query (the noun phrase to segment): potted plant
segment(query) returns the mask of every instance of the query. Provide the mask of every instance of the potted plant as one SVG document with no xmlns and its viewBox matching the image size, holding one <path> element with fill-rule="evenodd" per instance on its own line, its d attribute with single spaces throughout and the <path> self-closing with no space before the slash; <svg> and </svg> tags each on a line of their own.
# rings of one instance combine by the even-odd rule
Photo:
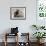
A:
<svg viewBox="0 0 46 46">
<path fill-rule="evenodd" d="M 43 36 L 46 36 L 45 34 L 46 34 L 45 32 L 36 32 L 33 34 L 37 39 L 38 43 L 42 43 L 39 41 L 43 38 L 46 38 Z"/>
<path fill-rule="evenodd" d="M 33 28 L 36 28 L 36 30 L 43 29 L 45 29 L 45 26 L 42 26 L 32 25 Z"/>
<path fill-rule="evenodd" d="M 40 29 L 45 29 L 45 26 L 41 26 Z"/>
<path fill-rule="evenodd" d="M 37 25 L 32 25 L 32 27 L 36 29 L 37 31 L 38 29 Z"/>
</svg>

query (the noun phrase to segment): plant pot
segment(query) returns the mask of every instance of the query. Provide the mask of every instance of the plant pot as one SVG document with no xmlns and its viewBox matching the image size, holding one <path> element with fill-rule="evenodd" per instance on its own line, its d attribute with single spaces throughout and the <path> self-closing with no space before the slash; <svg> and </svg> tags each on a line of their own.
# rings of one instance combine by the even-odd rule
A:
<svg viewBox="0 0 46 46">
<path fill-rule="evenodd" d="M 40 44 L 43 43 L 45 39 L 39 39 L 36 41 Z"/>
<path fill-rule="evenodd" d="M 40 43 L 40 39 L 37 39 L 37 43 Z"/>
<path fill-rule="evenodd" d="M 40 43 L 44 43 L 44 40 L 46 39 L 40 39 Z"/>
</svg>

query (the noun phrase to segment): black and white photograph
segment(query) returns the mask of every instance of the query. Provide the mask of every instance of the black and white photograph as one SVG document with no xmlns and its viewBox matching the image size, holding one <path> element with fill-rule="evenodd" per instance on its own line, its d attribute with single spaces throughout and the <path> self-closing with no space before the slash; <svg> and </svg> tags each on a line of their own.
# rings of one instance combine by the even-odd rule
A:
<svg viewBox="0 0 46 46">
<path fill-rule="evenodd" d="M 22 20 L 26 19 L 26 7 L 11 7 L 10 10 L 10 19 L 15 20 Z"/>
</svg>

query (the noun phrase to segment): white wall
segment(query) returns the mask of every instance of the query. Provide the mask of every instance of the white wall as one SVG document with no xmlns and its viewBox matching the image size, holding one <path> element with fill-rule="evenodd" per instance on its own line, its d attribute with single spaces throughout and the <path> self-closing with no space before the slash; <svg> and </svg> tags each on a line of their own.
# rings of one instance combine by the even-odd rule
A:
<svg viewBox="0 0 46 46">
<path fill-rule="evenodd" d="M 32 32 L 33 32 L 30 26 L 33 24 L 36 24 L 36 0 L 0 0 L 0 34 L 4 33 L 5 31 L 7 31 L 7 29 L 11 28 L 11 27 L 16 27 L 16 26 L 19 27 L 19 30 L 20 32 L 30 32 L 30 34 L 32 36 Z M 24 6 L 26 7 L 26 20 L 10 20 L 10 7 L 21 7 L 21 6 L 23 7 Z M 9 31 L 9 30 L 8 31 Z"/>
</svg>

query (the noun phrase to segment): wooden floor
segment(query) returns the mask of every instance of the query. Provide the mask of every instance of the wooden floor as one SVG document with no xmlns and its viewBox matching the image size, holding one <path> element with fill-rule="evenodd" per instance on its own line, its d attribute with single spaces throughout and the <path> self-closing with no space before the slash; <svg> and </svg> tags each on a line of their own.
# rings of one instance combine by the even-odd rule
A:
<svg viewBox="0 0 46 46">
<path fill-rule="evenodd" d="M 37 46 L 37 43 L 32 43 L 34 42 L 30 43 L 30 46 Z M 6 46 L 15 46 L 15 43 L 11 43 L 13 42 L 7 44 L 9 45 Z M 4 46 L 4 45 L 3 41 L 2 44 L 0 41 L 0 46 Z M 46 46 L 46 43 L 42 44 L 44 45 L 40 45 L 42 46 Z M 25 45 L 24 44 L 24 46 L 25 46 Z"/>
</svg>

